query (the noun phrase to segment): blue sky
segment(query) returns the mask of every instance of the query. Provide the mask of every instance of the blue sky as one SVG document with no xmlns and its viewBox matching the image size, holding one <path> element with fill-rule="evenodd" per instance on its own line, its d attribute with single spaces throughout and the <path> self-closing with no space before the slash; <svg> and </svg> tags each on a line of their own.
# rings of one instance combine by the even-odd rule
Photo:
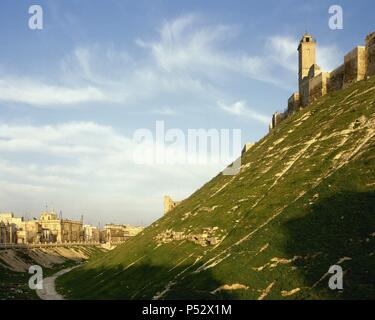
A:
<svg viewBox="0 0 375 320">
<path fill-rule="evenodd" d="M 318 39 L 318 64 L 328 71 L 342 63 L 343 55 L 356 45 L 363 45 L 365 35 L 373 30 L 373 1 L 192 1 L 103 1 L 95 0 L 17 1 L 5 0 L 1 2 L 0 19 L 1 52 L 0 57 L 0 211 L 12 211 L 20 215 L 37 216 L 46 203 L 70 217 L 77 218 L 83 213 L 90 223 L 107 222 L 148 224 L 162 214 L 162 195 L 168 194 L 177 199 L 185 198 L 221 170 L 223 164 L 189 165 L 137 165 L 131 161 L 134 131 L 140 128 L 155 130 L 155 121 L 163 120 L 167 128 L 178 128 L 185 132 L 191 128 L 242 129 L 242 143 L 258 140 L 268 132 L 267 123 L 274 111 L 284 109 L 288 98 L 297 85 L 297 47 L 299 39 L 306 30 Z M 334 4 L 342 5 L 344 15 L 344 30 L 331 30 L 328 26 L 328 8 Z M 33 4 L 42 5 L 44 25 L 42 30 L 28 29 L 28 7 Z"/>
</svg>

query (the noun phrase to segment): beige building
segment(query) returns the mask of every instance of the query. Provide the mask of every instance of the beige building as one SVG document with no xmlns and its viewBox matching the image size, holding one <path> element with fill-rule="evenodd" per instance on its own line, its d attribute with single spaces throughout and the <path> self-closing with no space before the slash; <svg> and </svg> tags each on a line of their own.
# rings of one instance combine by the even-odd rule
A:
<svg viewBox="0 0 375 320">
<path fill-rule="evenodd" d="M 62 242 L 80 242 L 84 241 L 84 235 L 83 226 L 82 222 L 78 221 L 68 220 L 64 219 L 66 220 L 61 220 L 62 228 Z"/>
<path fill-rule="evenodd" d="M 15 217 L 13 213 L 9 212 L 5 212 L 7 213 L 0 213 L 0 221 L 4 223 L 13 224 L 16 226 L 21 226 L 23 222 L 24 221 L 22 217 Z"/>
<path fill-rule="evenodd" d="M 24 221 L 22 225 L 17 228 L 17 239 L 16 243 L 19 244 L 35 244 L 40 243 L 42 232 L 42 228 L 38 220 L 31 220 L 29 221 Z"/>
<path fill-rule="evenodd" d="M 126 227 L 122 225 L 112 224 L 108 224 L 104 226 L 104 230 L 103 234 L 104 238 L 104 242 L 115 243 L 119 243 L 125 241 L 129 236 L 126 230 Z"/>
<path fill-rule="evenodd" d="M 0 221 L 0 244 L 6 244 L 15 243 L 16 239 L 16 228 L 14 225 Z"/>
<path fill-rule="evenodd" d="M 87 225 L 83 225 L 84 237 L 84 241 L 87 242 L 99 242 L 100 240 L 100 232 L 98 228 L 90 225 L 85 224 Z"/>
<path fill-rule="evenodd" d="M 103 231 L 101 231 L 101 242 L 116 243 L 121 243 L 134 236 L 143 230 L 143 227 L 137 227 L 128 225 L 114 224 L 106 224 Z"/>
<path fill-rule="evenodd" d="M 119 243 L 124 241 L 129 238 L 129 235 L 126 229 L 126 226 L 122 225 L 114 224 L 108 224 L 104 226 L 104 242 L 115 243 Z"/>
<path fill-rule="evenodd" d="M 83 241 L 84 235 L 82 222 L 64 219 L 59 219 L 55 213 L 51 212 L 42 212 L 40 218 L 39 222 L 41 226 L 42 232 L 41 242 L 50 243 L 80 242 Z"/>
<path fill-rule="evenodd" d="M 137 235 L 139 233 L 144 230 L 144 227 L 138 226 L 125 225 L 126 227 L 127 232 L 130 237 Z"/>
<path fill-rule="evenodd" d="M 54 242 L 61 243 L 62 241 L 62 230 L 60 221 L 55 213 L 46 212 L 42 212 L 40 218 L 39 222 L 41 226 L 42 230 L 41 242 L 46 243 L 56 243 Z"/>
<path fill-rule="evenodd" d="M 3 244 L 7 242 L 6 239 L 7 241 L 8 235 L 7 237 L 8 232 L 7 227 L 1 220 L 0 223 L 0 244 Z"/>
<path fill-rule="evenodd" d="M 9 212 L 5 212 L 7 213 L 0 213 L 0 232 L 1 234 L 0 239 L 0 243 L 4 243 L 2 244 L 9 243 L 18 243 L 18 239 L 17 238 L 18 234 L 18 230 L 20 230 L 24 228 L 24 221 L 22 217 L 19 218 L 14 216 L 14 214 Z"/>
<path fill-rule="evenodd" d="M 83 225 L 81 221 L 76 221 L 60 218 L 53 212 L 42 212 L 39 220 L 32 220 L 26 221 L 22 218 L 15 217 L 13 213 L 0 213 L 0 244 L 27 244 L 50 243 L 94 242 L 102 242 L 119 243 L 139 233 L 143 228 L 129 225 L 109 224 L 105 226 L 104 230 L 100 231 L 99 228 L 87 224 Z"/>
</svg>

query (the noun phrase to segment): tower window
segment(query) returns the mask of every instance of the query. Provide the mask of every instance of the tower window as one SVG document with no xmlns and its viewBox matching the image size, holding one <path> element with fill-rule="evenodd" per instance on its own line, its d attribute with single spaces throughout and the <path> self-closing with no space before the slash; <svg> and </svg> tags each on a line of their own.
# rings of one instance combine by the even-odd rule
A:
<svg viewBox="0 0 375 320">
<path fill-rule="evenodd" d="M 306 38 L 306 42 L 310 42 L 310 38 Z"/>
</svg>

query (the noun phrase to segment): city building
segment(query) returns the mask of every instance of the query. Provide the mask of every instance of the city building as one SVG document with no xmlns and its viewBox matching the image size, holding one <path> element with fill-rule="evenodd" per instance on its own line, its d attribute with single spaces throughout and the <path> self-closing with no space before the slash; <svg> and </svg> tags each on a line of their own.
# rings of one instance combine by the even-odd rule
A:
<svg viewBox="0 0 375 320">
<path fill-rule="evenodd" d="M 101 242 L 116 243 L 120 243 L 125 241 L 131 237 L 134 236 L 143 230 L 143 228 L 141 227 L 136 227 L 127 225 L 115 224 L 105 224 L 104 229 L 101 234 Z"/>
<path fill-rule="evenodd" d="M 84 240 L 83 225 L 82 221 L 76 221 L 65 219 L 59 219 L 55 213 L 51 212 L 42 212 L 39 220 L 42 229 L 42 233 L 41 242 L 45 243 L 58 242 L 56 243 L 75 242 L 81 242 Z"/>
<path fill-rule="evenodd" d="M 87 242 L 99 242 L 100 240 L 100 232 L 98 227 L 93 226 L 86 224 L 87 225 L 83 225 L 84 237 L 84 241 Z"/>
</svg>

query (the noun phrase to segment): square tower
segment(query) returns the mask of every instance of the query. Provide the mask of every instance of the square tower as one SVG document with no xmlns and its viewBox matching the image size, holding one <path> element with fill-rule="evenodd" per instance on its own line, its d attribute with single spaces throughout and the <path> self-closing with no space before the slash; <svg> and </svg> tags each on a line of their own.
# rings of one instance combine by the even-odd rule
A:
<svg viewBox="0 0 375 320">
<path fill-rule="evenodd" d="M 301 83 L 303 79 L 309 75 L 309 71 L 312 65 L 316 64 L 316 41 L 312 36 L 312 35 L 306 33 L 302 38 L 300 42 L 298 47 L 299 57 L 299 86 L 300 88 L 302 83 Z"/>
</svg>

